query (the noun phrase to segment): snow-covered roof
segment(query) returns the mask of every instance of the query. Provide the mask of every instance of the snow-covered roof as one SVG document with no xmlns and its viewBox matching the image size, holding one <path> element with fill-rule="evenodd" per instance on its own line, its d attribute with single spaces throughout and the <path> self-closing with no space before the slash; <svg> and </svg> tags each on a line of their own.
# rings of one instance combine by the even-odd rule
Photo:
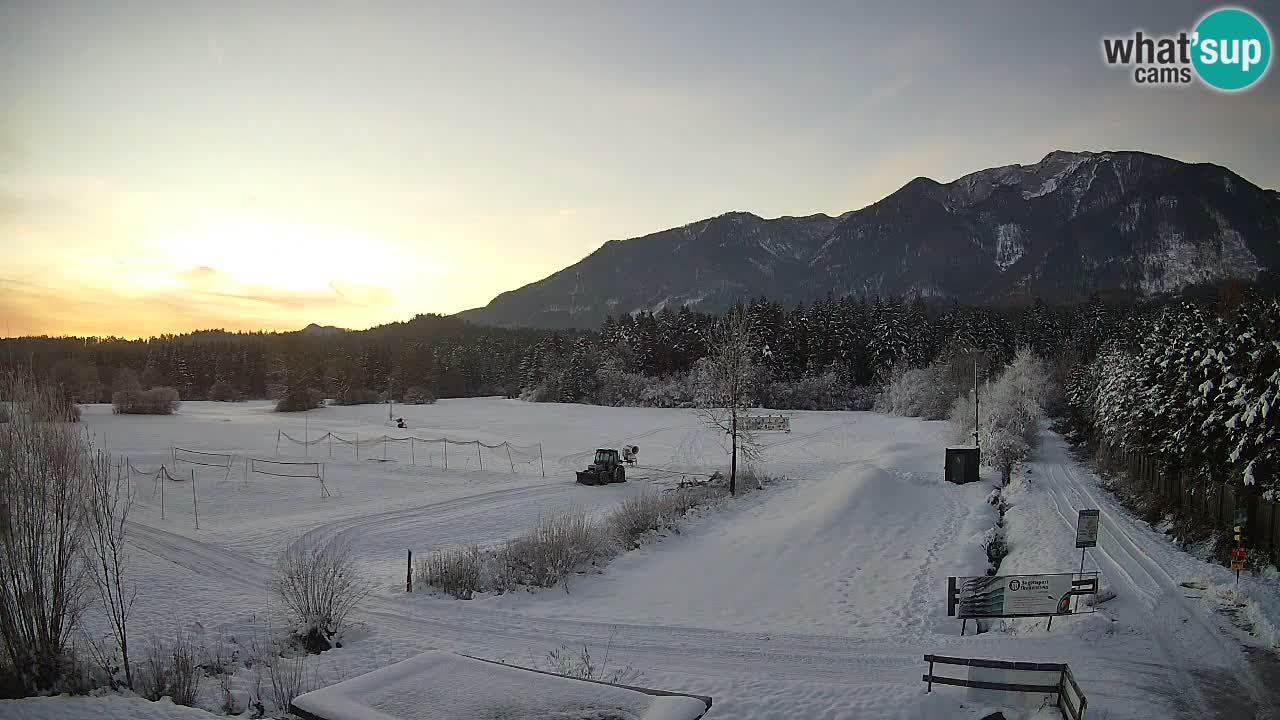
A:
<svg viewBox="0 0 1280 720">
<path fill-rule="evenodd" d="M 638 720 L 696 720 L 707 711 L 710 702 L 684 695 L 660 696 L 614 685 L 585 681 L 443 652 L 428 652 L 346 681 L 301 695 L 293 701 L 294 712 L 316 720 L 476 720 L 496 718 L 555 718 L 565 720 L 586 720 L 603 717 L 619 717 Z"/>
</svg>

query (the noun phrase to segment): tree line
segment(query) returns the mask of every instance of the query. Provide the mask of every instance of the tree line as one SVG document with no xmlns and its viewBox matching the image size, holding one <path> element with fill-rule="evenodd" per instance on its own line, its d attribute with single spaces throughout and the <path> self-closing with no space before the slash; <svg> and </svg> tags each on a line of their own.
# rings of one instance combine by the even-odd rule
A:
<svg viewBox="0 0 1280 720">
<path fill-rule="evenodd" d="M 1152 312 L 1134 336 L 1118 338 L 1072 369 L 1065 385 L 1070 418 L 1089 440 L 1116 449 L 1139 452 L 1161 463 L 1168 472 L 1183 472 L 1207 482 L 1227 482 L 1256 490 L 1269 500 L 1280 499 L 1280 300 L 1254 297 L 1231 306 L 1181 303 Z"/>
</svg>

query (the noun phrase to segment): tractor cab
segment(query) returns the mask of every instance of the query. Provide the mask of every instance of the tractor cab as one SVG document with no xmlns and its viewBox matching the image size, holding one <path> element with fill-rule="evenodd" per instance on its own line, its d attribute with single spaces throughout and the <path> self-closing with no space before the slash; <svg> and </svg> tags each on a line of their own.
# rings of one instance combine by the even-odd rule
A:
<svg viewBox="0 0 1280 720">
<path fill-rule="evenodd" d="M 582 484 L 591 485 L 625 482 L 625 475 L 618 451 L 614 449 L 597 449 L 593 461 L 586 470 L 577 472 L 577 482 Z"/>
</svg>

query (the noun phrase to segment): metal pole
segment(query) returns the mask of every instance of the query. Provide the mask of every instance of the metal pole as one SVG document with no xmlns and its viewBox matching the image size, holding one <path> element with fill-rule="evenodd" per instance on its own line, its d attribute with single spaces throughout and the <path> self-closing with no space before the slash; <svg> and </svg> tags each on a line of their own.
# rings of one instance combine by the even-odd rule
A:
<svg viewBox="0 0 1280 720">
<path fill-rule="evenodd" d="M 447 452 L 447 448 L 448 442 L 447 438 L 442 440 L 443 447 L 444 449 L 443 453 L 444 461 L 444 466 L 446 470 L 448 469 Z"/>
<path fill-rule="evenodd" d="M 515 473 L 514 464 L 511 456 L 510 447 L 509 443 L 504 442 L 504 446 L 505 446 L 512 472 Z"/>
<path fill-rule="evenodd" d="M 973 433 L 974 439 L 974 446 L 979 448 L 979 425 L 978 392 L 978 352 L 975 348 L 974 355 L 974 386 L 973 390 L 974 404 L 974 416 L 975 424 Z"/>
<path fill-rule="evenodd" d="M 411 549 L 407 551 L 408 555 L 408 559 L 406 575 L 406 593 L 412 593 L 412 551 Z"/>
<path fill-rule="evenodd" d="M 410 435 L 411 459 L 411 464 L 416 465 L 416 457 L 414 443 L 414 438 Z"/>
<path fill-rule="evenodd" d="M 385 462 L 387 459 L 387 444 L 388 438 L 384 433 L 383 438 L 383 461 Z"/>
<path fill-rule="evenodd" d="M 476 443 L 477 449 L 477 453 L 479 468 L 481 470 L 483 470 L 483 465 L 481 453 L 481 446 L 480 441 L 477 440 Z"/>
<path fill-rule="evenodd" d="M 281 436 L 282 430 L 278 429 L 277 437 L 277 441 L 275 449 L 275 456 L 278 456 L 279 452 L 279 447 Z"/>
<path fill-rule="evenodd" d="M 1088 549 L 1082 546 L 1081 551 L 1081 557 L 1080 568 L 1078 574 L 1082 576 L 1085 562 L 1085 555 Z M 1073 604 L 1073 612 L 1078 611 L 1079 596 L 1076 594 Z"/>
<path fill-rule="evenodd" d="M 309 456 L 309 418 L 304 416 L 304 457 Z"/>
<path fill-rule="evenodd" d="M 542 442 L 538 442 L 539 452 L 539 457 L 542 477 L 546 478 L 545 471 L 545 464 L 543 458 Z"/>
<path fill-rule="evenodd" d="M 162 464 L 160 471 L 158 471 L 157 476 L 160 482 L 161 497 L 162 503 L 162 520 L 165 519 L 165 488 L 167 477 L 161 477 L 162 475 L 166 476 L 169 475 Z"/>
<path fill-rule="evenodd" d="M 331 431 L 328 435 L 328 454 L 330 459 L 332 459 L 332 443 L 333 437 Z"/>
<path fill-rule="evenodd" d="M 356 459 L 358 460 L 360 459 L 359 450 L 359 436 L 358 431 L 355 435 L 355 439 Z"/>
</svg>

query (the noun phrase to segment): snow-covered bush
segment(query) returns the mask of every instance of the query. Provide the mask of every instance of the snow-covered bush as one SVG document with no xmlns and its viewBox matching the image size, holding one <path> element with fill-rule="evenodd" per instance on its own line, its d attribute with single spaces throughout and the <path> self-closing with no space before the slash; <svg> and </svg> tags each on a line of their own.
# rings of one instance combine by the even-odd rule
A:
<svg viewBox="0 0 1280 720">
<path fill-rule="evenodd" d="M 819 375 L 807 376 L 794 381 L 777 381 L 768 383 L 761 388 L 761 403 L 763 407 L 778 409 L 811 410 L 841 410 L 854 409 L 853 388 L 840 379 L 836 373 L 829 371 Z"/>
<path fill-rule="evenodd" d="M 1043 413 L 1042 404 L 1052 391 L 1047 365 L 1026 349 L 1019 351 L 995 381 L 981 388 L 978 397 L 978 421 L 982 463 L 1000 470 L 1003 482 L 1008 482 L 1014 468 L 1025 459 L 1038 440 L 1040 419 Z M 952 404 L 949 416 L 955 437 L 960 441 L 972 442 L 975 421 L 972 392 L 958 397 Z"/>
<path fill-rule="evenodd" d="M 945 382 L 941 366 L 931 366 L 926 368 L 910 369 L 898 373 L 889 384 L 880 399 L 882 411 L 896 415 L 934 420 L 946 418 L 956 395 L 954 388 Z"/>
<path fill-rule="evenodd" d="M 277 562 L 277 590 L 294 624 L 293 631 L 295 637 L 308 652 L 318 653 L 331 648 L 348 626 L 347 615 L 369 591 L 369 586 L 361 575 L 349 543 L 340 537 L 324 542 L 304 537 L 285 549 Z"/>
<path fill-rule="evenodd" d="M 118 414 L 133 414 L 166 415 L 172 414 L 177 411 L 181 404 L 177 390 L 170 387 L 155 387 L 148 390 L 118 390 L 113 393 L 113 413 Z"/>
<path fill-rule="evenodd" d="M 244 397 L 240 390 L 231 383 L 226 381 L 217 381 L 211 385 L 208 394 L 209 401 L 226 402 L 239 402 L 244 401 Z"/>
<path fill-rule="evenodd" d="M 431 404 L 435 403 L 436 397 L 428 387 L 418 385 L 408 388 L 405 393 L 402 402 L 409 405 Z"/>
<path fill-rule="evenodd" d="M 639 544 L 639 539 L 649 532 L 674 527 L 675 521 L 689 509 L 675 499 L 682 491 L 662 495 L 651 491 L 625 499 L 606 518 L 605 524 L 614 540 L 628 550 Z"/>
<path fill-rule="evenodd" d="M 507 542 L 499 555 L 506 571 L 516 584 L 538 587 L 551 587 L 598 556 L 604 549 L 603 536 L 599 528 L 588 520 L 585 508 L 572 507 L 562 513 L 542 515 L 531 532 Z"/>
<path fill-rule="evenodd" d="M 275 412 L 299 412 L 321 407 L 324 403 L 322 394 L 317 388 L 306 388 L 298 387 L 290 390 L 282 395 L 278 396 L 275 408 Z"/>
<path fill-rule="evenodd" d="M 334 404 L 346 406 L 378 403 L 382 401 L 380 394 L 376 391 L 368 388 L 359 387 L 361 388 L 348 388 L 333 398 Z"/>
</svg>

